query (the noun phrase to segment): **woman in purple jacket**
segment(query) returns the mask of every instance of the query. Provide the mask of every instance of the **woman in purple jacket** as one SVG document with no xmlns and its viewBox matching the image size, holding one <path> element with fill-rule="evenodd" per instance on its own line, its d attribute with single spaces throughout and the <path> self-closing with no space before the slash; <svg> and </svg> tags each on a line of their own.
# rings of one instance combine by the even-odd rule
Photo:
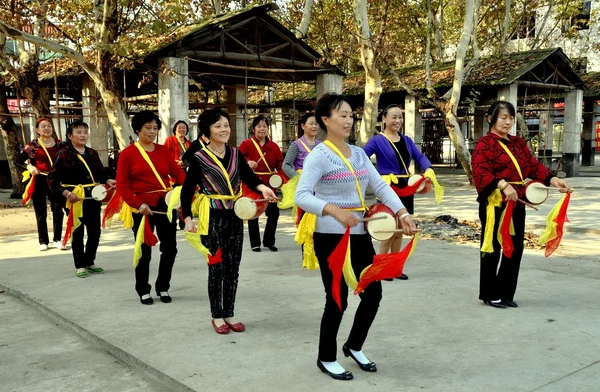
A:
<svg viewBox="0 0 600 392">
<path fill-rule="evenodd" d="M 398 104 L 391 104 L 380 113 L 378 120 L 383 122 L 383 131 L 370 139 L 364 147 L 364 152 L 370 157 L 375 153 L 378 171 L 382 176 L 391 175 L 397 178 L 397 184 L 392 182 L 391 187 L 396 191 L 407 186 L 407 180 L 411 174 L 409 170 L 412 159 L 424 171 L 431 168 L 431 163 L 419 150 L 411 138 L 401 133 L 403 122 L 403 110 Z M 381 254 L 400 251 L 402 242 L 402 233 L 398 233 L 387 241 L 381 241 L 379 252 Z M 414 195 L 399 198 L 410 214 L 414 214 Z M 408 280 L 408 275 L 403 274 L 396 279 Z M 432 186 L 427 182 L 427 187 Z"/>
</svg>

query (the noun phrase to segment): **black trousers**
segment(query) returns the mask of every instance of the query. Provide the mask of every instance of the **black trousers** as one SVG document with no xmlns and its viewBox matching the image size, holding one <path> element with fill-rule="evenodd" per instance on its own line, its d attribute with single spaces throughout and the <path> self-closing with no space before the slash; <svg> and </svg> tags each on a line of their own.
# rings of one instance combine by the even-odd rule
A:
<svg viewBox="0 0 600 392">
<path fill-rule="evenodd" d="M 83 200 L 83 215 L 81 218 L 81 225 L 73 232 L 72 239 L 72 251 L 74 260 L 75 268 L 84 268 L 88 266 L 94 265 L 95 260 L 101 234 L 101 203 L 95 200 Z M 84 226 L 87 233 L 87 240 L 84 248 Z"/>
<path fill-rule="evenodd" d="M 280 213 L 279 209 L 276 203 L 269 203 L 265 213 L 267 217 L 267 220 L 263 238 L 263 246 L 268 247 L 275 245 L 275 234 Z M 251 248 L 261 247 L 259 225 L 258 218 L 254 219 L 248 221 L 248 226 Z"/>
<path fill-rule="evenodd" d="M 173 267 L 177 253 L 176 234 L 176 227 L 175 222 L 169 222 L 167 215 L 159 214 L 147 216 L 150 226 L 152 230 L 156 229 L 156 234 L 158 238 L 161 255 L 157 278 L 155 284 L 155 292 L 169 291 Z M 149 279 L 149 270 L 152 252 L 152 248 L 142 243 L 142 256 L 135 270 L 135 276 L 136 280 L 135 289 L 140 297 L 151 292 L 152 286 L 148 283 Z M 133 218 L 134 222 L 133 231 L 135 239 L 143 215 L 134 213 Z M 161 198 L 158 206 L 150 206 L 150 210 L 166 212 L 168 207 Z"/>
<path fill-rule="evenodd" d="M 239 269 L 241 260 L 243 244 L 243 222 L 230 210 L 211 210 L 208 235 L 201 237 L 203 243 L 214 256 L 220 248 L 222 253 L 222 262 L 208 266 L 208 292 L 212 317 L 216 319 L 233 317 L 239 276 Z"/>
<path fill-rule="evenodd" d="M 502 212 L 507 204 L 503 204 L 502 207 L 495 208 L 495 219 L 493 245 L 493 253 L 486 253 L 480 252 L 480 284 L 479 299 L 488 301 L 501 299 L 508 300 L 513 300 L 516 291 L 519 272 L 523 252 L 524 244 L 525 221 L 526 213 L 523 204 L 517 204 L 513 211 L 513 223 L 515 234 L 512 239 L 514 250 L 511 258 L 505 257 L 502 253 L 500 244 L 497 239 L 497 232 Z M 482 226 L 480 246 L 483 242 L 486 220 L 486 203 L 480 203 L 479 208 L 479 215 Z"/>
<path fill-rule="evenodd" d="M 53 220 L 53 242 L 60 241 L 62 236 L 63 215 L 63 210 L 66 200 L 62 195 L 51 193 L 46 176 L 41 175 L 37 175 L 30 181 L 35 181 L 35 189 L 32 197 L 32 201 L 36 217 L 39 243 L 49 245 L 49 240 L 47 222 L 47 209 L 46 198 L 50 201 Z"/>
<path fill-rule="evenodd" d="M 331 362 L 336 360 L 337 344 L 337 335 L 343 314 L 347 307 L 348 288 L 343 278 L 340 285 L 340 289 L 342 310 L 341 311 L 333 298 L 331 289 L 333 276 L 328 264 L 327 259 L 342 238 L 342 234 L 332 234 L 314 233 L 314 245 L 319 264 L 326 295 L 326 302 L 321 322 L 320 331 L 318 359 L 325 362 Z M 379 304 L 382 298 L 382 283 L 378 281 L 370 284 L 360 296 L 361 300 L 356 312 L 350 334 L 346 342 L 348 348 L 357 351 L 361 350 L 378 310 Z M 357 278 L 365 267 L 372 263 L 375 253 L 371 238 L 367 233 L 363 235 L 351 235 L 350 245 L 352 266 Z"/>
</svg>

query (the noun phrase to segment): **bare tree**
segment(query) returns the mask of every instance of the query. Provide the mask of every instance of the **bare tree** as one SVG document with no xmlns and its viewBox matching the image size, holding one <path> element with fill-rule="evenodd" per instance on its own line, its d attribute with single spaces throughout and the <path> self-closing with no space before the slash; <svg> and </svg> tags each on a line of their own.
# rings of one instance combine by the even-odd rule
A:
<svg viewBox="0 0 600 392">
<path fill-rule="evenodd" d="M 219 15 L 221 12 L 221 4 L 220 0 L 212 0 L 213 7 L 216 15 Z M 241 6 L 245 6 L 244 4 Z"/>
</svg>

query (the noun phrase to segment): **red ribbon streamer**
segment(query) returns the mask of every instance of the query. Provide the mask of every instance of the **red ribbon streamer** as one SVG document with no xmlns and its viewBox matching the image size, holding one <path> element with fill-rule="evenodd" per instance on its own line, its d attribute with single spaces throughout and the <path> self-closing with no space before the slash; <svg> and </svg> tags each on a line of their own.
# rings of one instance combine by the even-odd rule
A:
<svg viewBox="0 0 600 392">
<path fill-rule="evenodd" d="M 148 217 L 147 216 L 145 220 L 144 235 L 144 244 L 151 247 L 156 245 L 158 243 L 158 239 L 157 238 L 154 234 L 149 221 Z"/>
<path fill-rule="evenodd" d="M 563 228 L 565 222 L 570 222 L 567 217 L 567 211 L 570 199 L 571 194 L 569 192 L 565 197 L 563 204 L 561 206 L 557 216 L 554 220 L 557 225 L 556 231 L 558 235 L 553 239 L 549 240 L 546 245 L 545 257 L 549 257 L 559 246 L 563 235 Z"/>
<path fill-rule="evenodd" d="M 373 282 L 397 277 L 402 275 L 404 266 L 414 246 L 415 237 L 408 243 L 402 251 L 384 254 L 379 254 L 375 256 L 372 264 L 368 268 L 360 279 L 354 293 L 359 294 L 363 292 L 369 284 Z"/>
<path fill-rule="evenodd" d="M 222 250 L 220 247 L 215 254 L 216 255 L 209 255 L 208 258 L 208 265 L 214 265 L 222 262 Z"/>
<path fill-rule="evenodd" d="M 30 201 L 35 190 L 35 176 L 32 176 L 29 181 L 25 189 L 25 197 L 22 201 L 22 205 L 25 205 Z"/>
<path fill-rule="evenodd" d="M 334 299 L 340 310 L 342 310 L 340 288 L 343 275 L 343 267 L 346 257 L 350 236 L 350 227 L 348 227 L 345 232 L 341 240 L 334 250 L 327 259 L 329 268 L 331 271 L 333 276 L 332 283 L 332 296 Z"/>
<path fill-rule="evenodd" d="M 404 187 L 405 188 L 400 188 L 396 186 L 392 186 L 392 188 L 396 194 L 400 197 L 407 197 L 415 194 L 420 185 L 427 179 L 424 176 L 412 185 Z"/>
<path fill-rule="evenodd" d="M 507 258 L 511 258 L 514 250 L 514 247 L 510 230 L 513 212 L 515 205 L 515 201 L 508 201 L 506 206 L 504 215 L 504 219 L 501 223 L 500 232 L 502 236 L 502 245 L 503 253 Z"/>
<path fill-rule="evenodd" d="M 296 221 L 295 225 L 297 226 L 299 225 L 303 215 L 304 211 L 299 207 L 297 207 L 297 214 Z"/>
<path fill-rule="evenodd" d="M 73 209 L 72 207 L 69 211 L 66 227 L 64 236 L 62 242 L 63 247 L 66 247 L 67 243 L 71 236 L 74 222 Z"/>
<path fill-rule="evenodd" d="M 123 200 L 119 193 L 118 189 L 114 193 L 111 199 L 107 205 L 104 212 L 102 219 L 102 228 L 105 229 L 106 227 L 106 221 L 110 219 L 122 208 Z"/>
</svg>

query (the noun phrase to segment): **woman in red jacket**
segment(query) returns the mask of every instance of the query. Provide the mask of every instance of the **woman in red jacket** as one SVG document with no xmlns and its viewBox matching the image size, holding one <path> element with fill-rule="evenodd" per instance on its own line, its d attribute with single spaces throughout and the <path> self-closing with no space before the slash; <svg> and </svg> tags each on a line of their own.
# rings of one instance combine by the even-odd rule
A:
<svg viewBox="0 0 600 392">
<path fill-rule="evenodd" d="M 264 185 L 269 186 L 269 177 L 277 172 L 282 173 L 283 156 L 279 146 L 268 137 L 268 120 L 264 115 L 260 115 L 253 119 L 252 128 L 253 137 L 243 141 L 239 147 L 239 151 L 246 159 L 249 166 L 258 176 Z M 279 209 L 276 203 L 270 203 L 266 210 L 267 221 L 262 244 L 269 249 L 274 252 L 278 250 L 275 244 L 275 236 L 279 215 Z M 261 246 L 258 218 L 247 221 L 248 225 L 251 249 L 255 252 L 260 252 Z"/>
<path fill-rule="evenodd" d="M 28 202 L 30 196 L 33 203 L 36 218 L 40 251 L 47 251 L 49 244 L 49 240 L 47 224 L 47 210 L 46 199 L 50 200 L 53 222 L 53 246 L 58 249 L 64 249 L 61 242 L 61 234 L 64 214 L 65 198 L 61 195 L 52 193 L 48 184 L 48 175 L 52 168 L 59 150 L 63 147 L 63 143 L 53 137 L 53 126 L 50 119 L 41 118 L 36 121 L 36 130 L 38 137 L 29 143 L 20 154 L 17 164 L 26 168 L 30 174 L 33 190 L 31 195 L 24 195 L 24 205 Z"/>
<path fill-rule="evenodd" d="M 517 199 L 524 199 L 524 180 L 528 178 L 544 182 L 546 186 L 556 187 L 562 192 L 569 192 L 569 185 L 557 177 L 535 158 L 522 138 L 508 134 L 515 122 L 515 108 L 511 103 L 504 101 L 497 101 L 489 108 L 487 118 L 490 125 L 490 131 L 478 141 L 472 156 L 473 176 L 478 195 L 480 221 L 482 225 L 480 261 L 480 284 L 479 299 L 491 306 L 497 308 L 518 307 L 514 299 L 524 245 L 525 217 L 525 204 L 517 203 Z M 512 215 L 512 223 L 514 230 L 512 241 L 514 248 L 509 258 L 501 253 L 501 245 L 497 237 L 500 218 L 509 201 L 516 203 Z M 491 237 L 486 241 L 486 228 L 487 224 L 492 225 Z M 488 216 L 495 219 L 488 222 Z M 494 207 L 497 199 L 499 206 Z M 490 243 L 489 249 L 485 243 Z"/>
<path fill-rule="evenodd" d="M 132 126 L 139 139 L 136 143 L 125 148 L 120 154 L 117 171 L 117 188 L 124 202 L 134 210 L 133 217 L 133 230 L 135 239 L 143 216 L 147 217 L 151 230 L 155 229 L 160 243 L 161 258 L 158 274 L 155 285 L 155 290 L 162 302 L 167 303 L 171 302 L 171 298 L 168 293 L 173 265 L 177 254 L 175 221 L 170 222 L 166 214 L 167 210 L 165 195 L 170 190 L 169 183 L 169 175 L 177 183 L 183 184 L 185 177 L 185 172 L 172 158 L 167 148 L 154 142 L 161 126 L 161 122 L 157 115 L 150 111 L 143 111 L 132 117 Z M 140 298 L 141 303 L 148 305 L 154 303 L 150 293 L 152 288 L 148 281 L 152 248 L 145 244 L 141 244 L 142 254 L 135 269 L 136 283 L 135 288 Z"/>
<path fill-rule="evenodd" d="M 183 160 L 182 158 L 184 154 L 191 145 L 190 140 L 186 137 L 189 132 L 189 128 L 188 124 L 184 121 L 181 120 L 176 122 L 173 128 L 173 136 L 166 139 L 163 145 L 169 149 L 171 156 L 180 166 L 184 166 Z"/>
</svg>

